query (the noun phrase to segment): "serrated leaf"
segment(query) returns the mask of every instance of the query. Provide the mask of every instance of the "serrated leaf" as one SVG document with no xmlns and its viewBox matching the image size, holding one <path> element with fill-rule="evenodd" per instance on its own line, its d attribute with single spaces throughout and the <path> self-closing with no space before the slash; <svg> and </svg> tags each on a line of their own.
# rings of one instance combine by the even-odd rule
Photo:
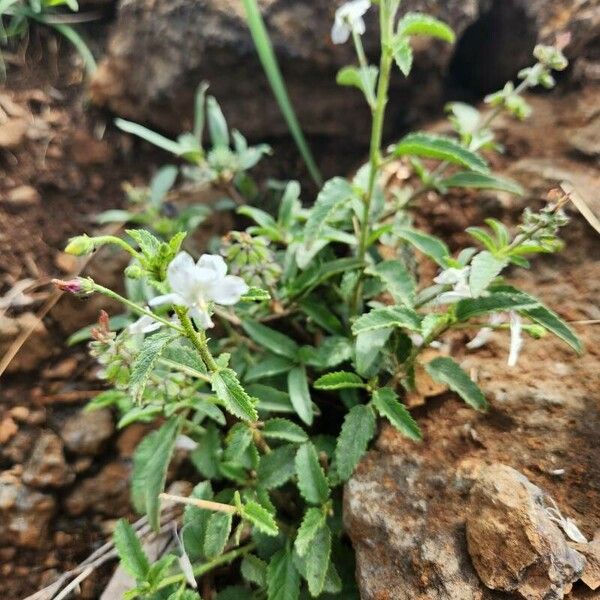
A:
<svg viewBox="0 0 600 600">
<path fill-rule="evenodd" d="M 454 174 L 440 182 L 441 188 L 462 188 L 489 189 L 503 191 L 517 195 L 523 195 L 524 191 L 522 187 L 514 181 L 491 174 L 487 174 L 478 172 L 467 171 Z"/>
<path fill-rule="evenodd" d="M 392 327 L 378 330 L 361 332 L 356 337 L 355 353 L 356 355 L 356 369 L 359 374 L 366 376 L 366 375 L 380 356 L 381 351 L 387 342 L 393 330 Z"/>
<path fill-rule="evenodd" d="M 186 551 L 192 559 L 204 557 L 204 544 L 206 536 L 206 529 L 211 512 L 192 505 L 186 505 L 184 512 L 182 534 L 182 540 Z M 205 500 L 212 500 L 213 496 L 213 492 L 210 481 L 203 481 L 196 485 L 190 497 Z"/>
<path fill-rule="evenodd" d="M 374 412 L 369 406 L 362 405 L 358 405 L 349 410 L 346 416 L 338 438 L 335 452 L 337 471 L 340 476 L 344 481 L 350 478 L 356 466 L 366 451 L 369 443 L 375 433 L 376 424 Z"/>
<path fill-rule="evenodd" d="M 302 557 L 306 555 L 311 546 L 313 540 L 319 531 L 326 523 L 326 516 L 321 508 L 311 507 L 306 510 L 300 526 L 298 530 L 295 542 L 295 548 L 298 555 Z"/>
<path fill-rule="evenodd" d="M 239 461 L 246 450 L 252 442 L 253 436 L 252 430 L 245 423 L 236 423 L 229 431 L 227 435 L 227 447 L 225 451 L 225 460 L 235 462 Z"/>
<path fill-rule="evenodd" d="M 433 37 L 451 43 L 455 41 L 455 34 L 451 27 L 442 21 L 426 14 L 413 12 L 407 12 L 399 22 L 397 30 L 399 35 L 407 36 L 416 35 Z"/>
<path fill-rule="evenodd" d="M 396 156 L 418 156 L 424 158 L 430 158 L 457 164 L 477 172 L 486 173 L 490 171 L 487 162 L 477 154 L 467 149 L 454 139 L 449 137 L 433 134 L 419 132 L 408 134 L 393 147 L 393 151 Z"/>
<path fill-rule="evenodd" d="M 266 302 L 270 300 L 271 296 L 269 292 L 263 289 L 256 287 L 251 287 L 245 294 L 240 297 L 240 302 Z"/>
<path fill-rule="evenodd" d="M 294 446 L 290 445 L 281 446 L 262 456 L 257 471 L 257 477 L 260 484 L 264 489 L 268 490 L 282 486 L 294 476 L 295 472 L 294 458 L 296 450 Z"/>
<path fill-rule="evenodd" d="M 216 512 L 210 515 L 206 528 L 204 544 L 204 553 L 207 558 L 213 558 L 220 555 L 224 549 L 230 536 L 232 524 L 232 513 Z"/>
<path fill-rule="evenodd" d="M 301 494 L 307 502 L 314 504 L 321 504 L 325 502 L 329 496 L 330 492 L 326 477 L 320 464 L 316 450 L 312 443 L 308 442 L 299 447 L 295 457 L 295 463 L 296 473 L 298 480 L 298 487 Z"/>
<path fill-rule="evenodd" d="M 413 306 L 416 287 L 416 283 L 414 279 L 401 261 L 395 260 L 388 260 L 379 263 L 368 270 L 368 274 L 372 275 L 380 279 L 384 283 L 386 291 L 390 293 L 396 302 L 411 307 Z"/>
<path fill-rule="evenodd" d="M 387 419 L 397 430 L 410 439 L 419 442 L 422 438 L 421 430 L 404 405 L 400 403 L 397 395 L 393 389 L 389 388 L 380 388 L 373 393 L 373 403 L 379 414 Z"/>
<path fill-rule="evenodd" d="M 246 554 L 241 562 L 240 569 L 242 575 L 245 580 L 256 585 L 263 589 L 266 585 L 267 563 L 255 555 L 253 554 Z"/>
<path fill-rule="evenodd" d="M 319 529 L 316 535 L 312 540 L 310 552 L 306 553 L 306 577 L 310 594 L 315 597 L 319 596 L 323 591 L 331 555 L 331 530 L 325 525 Z"/>
<path fill-rule="evenodd" d="M 142 402 L 143 395 L 150 376 L 162 354 L 168 345 L 176 339 L 178 335 L 165 335 L 160 333 L 145 339 L 141 349 L 134 361 L 131 370 L 131 374 L 129 382 L 129 389 L 133 400 L 138 404 Z"/>
<path fill-rule="evenodd" d="M 301 427 L 289 420 L 282 418 L 269 419 L 264 424 L 264 428 L 260 431 L 265 438 L 277 439 L 295 443 L 302 443 L 307 441 L 308 437 L 306 433 Z"/>
<path fill-rule="evenodd" d="M 393 40 L 392 49 L 394 59 L 398 67 L 405 77 L 409 76 L 412 69 L 414 57 L 413 50 L 409 40 L 403 36 L 398 36 Z"/>
<path fill-rule="evenodd" d="M 329 373 L 324 375 L 314 382 L 313 386 L 315 389 L 326 390 L 333 390 L 353 388 L 364 388 L 367 386 L 360 377 L 354 373 L 343 371 Z"/>
<path fill-rule="evenodd" d="M 362 315 L 352 324 L 352 332 L 356 335 L 366 332 L 392 328 L 404 328 L 413 331 L 420 331 L 421 323 L 419 315 L 414 310 L 404 307 L 394 306 L 374 309 L 368 313 Z"/>
<path fill-rule="evenodd" d="M 300 576 L 294 564 L 292 552 L 287 549 L 282 549 L 273 555 L 269 563 L 267 570 L 267 578 L 268 600 L 298 600 L 300 591 Z"/>
<path fill-rule="evenodd" d="M 113 541 L 121 562 L 121 565 L 129 575 L 130 575 L 137 581 L 144 581 L 150 568 L 150 564 L 134 529 L 126 520 L 120 519 L 117 523 L 113 536 Z"/>
<path fill-rule="evenodd" d="M 174 448 L 176 437 L 179 430 L 179 421 L 176 417 L 168 421 L 158 430 L 148 435 L 137 447 L 133 459 L 133 467 L 131 489 L 133 504 L 137 511 L 148 515 L 149 522 L 156 532 L 159 528 L 159 495 L 163 490 L 166 478 L 167 470 Z"/>
<path fill-rule="evenodd" d="M 212 389 L 218 398 L 222 401 L 229 412 L 242 419 L 248 421 L 257 421 L 258 415 L 255 406 L 256 400 L 248 395 L 239 382 L 236 373 L 231 369 L 223 369 L 212 374 L 211 379 L 211 383 Z"/>
<path fill-rule="evenodd" d="M 370 105 L 375 105 L 375 88 L 379 71 L 377 67 L 373 66 L 362 67 L 346 66 L 339 71 L 336 78 L 337 85 L 355 87 L 361 90 Z"/>
<path fill-rule="evenodd" d="M 310 244 L 318 238 L 321 231 L 331 217 L 335 212 L 352 198 L 353 194 L 352 186 L 347 180 L 340 177 L 336 177 L 326 182 L 319 194 L 315 203 L 311 210 L 304 229 L 305 243 Z"/>
<path fill-rule="evenodd" d="M 437 382 L 448 385 L 450 389 L 456 393 L 468 404 L 474 408 L 482 411 L 488 409 L 488 404 L 480 388 L 475 384 L 464 370 L 453 360 L 447 357 L 439 357 L 425 365 L 426 372 Z"/>
<path fill-rule="evenodd" d="M 243 328 L 253 341 L 266 348 L 275 354 L 294 360 L 298 351 L 298 346 L 295 341 L 283 334 L 275 330 L 254 321 L 246 320 L 242 324 Z"/>
<path fill-rule="evenodd" d="M 394 232 L 402 239 L 414 246 L 418 250 L 433 260 L 442 267 L 446 268 L 451 253 L 445 243 L 438 238 L 410 228 L 401 228 Z"/>
<path fill-rule="evenodd" d="M 153 257 L 158 254 L 161 246 L 161 241 L 155 236 L 145 229 L 129 229 L 125 231 L 138 245 L 143 254 L 147 257 Z"/>
<path fill-rule="evenodd" d="M 313 421 L 313 408 L 307 378 L 306 369 L 301 365 L 290 370 L 288 374 L 288 390 L 291 403 L 301 420 L 308 425 L 311 425 Z"/>
<path fill-rule="evenodd" d="M 515 310 L 533 309 L 540 304 L 535 299 L 525 294 L 517 292 L 513 293 L 493 292 L 488 296 L 477 298 L 460 300 L 456 305 L 455 313 L 456 317 L 459 321 L 465 321 L 477 316 L 491 313 Z"/>
<path fill-rule="evenodd" d="M 508 260 L 503 258 L 499 258 L 487 251 L 482 251 L 474 257 L 471 263 L 471 268 L 469 276 L 469 285 L 472 296 L 476 298 L 481 295 L 508 264 Z"/>
<path fill-rule="evenodd" d="M 263 533 L 270 536 L 277 536 L 279 531 L 276 521 L 272 514 L 262 506 L 256 502 L 251 501 L 244 505 L 241 516 L 252 523 L 255 527 Z"/>
</svg>

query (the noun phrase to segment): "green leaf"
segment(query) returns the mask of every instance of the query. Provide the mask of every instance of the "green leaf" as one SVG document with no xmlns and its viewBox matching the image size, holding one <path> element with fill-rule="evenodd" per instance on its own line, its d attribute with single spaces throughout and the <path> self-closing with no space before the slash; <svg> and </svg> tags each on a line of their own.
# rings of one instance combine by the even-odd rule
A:
<svg viewBox="0 0 600 600">
<path fill-rule="evenodd" d="M 299 302 L 300 306 L 307 316 L 311 319 L 318 325 L 333 335 L 343 334 L 343 327 L 338 317 L 325 306 L 317 299 L 310 298 Z"/>
<path fill-rule="evenodd" d="M 409 76 L 412 69 L 414 57 L 413 50 L 409 40 L 401 35 L 394 38 L 392 45 L 392 50 L 394 59 L 401 72 L 407 77 Z"/>
<path fill-rule="evenodd" d="M 381 352 L 388 340 L 393 330 L 392 327 L 378 330 L 361 332 L 356 337 L 355 354 L 356 352 L 356 369 L 358 373 L 364 376 L 368 373 L 371 368 L 379 358 Z"/>
<path fill-rule="evenodd" d="M 298 530 L 295 542 L 295 548 L 299 556 L 304 557 L 311 547 L 311 543 L 319 531 L 326 523 L 326 518 L 325 514 L 321 508 L 311 507 L 306 510 L 301 524 Z"/>
<path fill-rule="evenodd" d="M 300 576 L 294 564 L 292 553 L 290 549 L 282 549 L 273 555 L 269 563 L 267 570 L 267 578 L 268 600 L 298 600 L 300 591 Z"/>
<path fill-rule="evenodd" d="M 136 581 L 144 581 L 148 573 L 150 566 L 139 539 L 132 526 L 124 519 L 120 519 L 117 523 L 113 536 L 114 544 L 120 559 L 121 565 L 127 573 L 133 577 Z"/>
<path fill-rule="evenodd" d="M 221 109 L 216 99 L 208 95 L 206 103 L 206 113 L 208 128 L 212 145 L 215 147 L 229 147 L 230 143 L 229 132 L 225 118 Z"/>
<path fill-rule="evenodd" d="M 540 303 L 528 295 L 517 292 L 513 293 L 499 292 L 493 292 L 489 296 L 478 298 L 460 300 L 456 305 L 455 312 L 456 318 L 460 321 L 465 321 L 477 316 L 491 313 L 515 310 L 533 309 Z"/>
<path fill-rule="evenodd" d="M 403 156 L 407 155 L 440 160 L 460 165 L 476 172 L 487 173 L 489 169 L 487 162 L 477 154 L 467 149 L 457 141 L 450 137 L 420 132 L 408 134 L 393 147 L 393 151 L 396 156 Z"/>
<path fill-rule="evenodd" d="M 422 438 L 421 430 L 404 405 L 400 403 L 397 395 L 393 389 L 389 388 L 382 388 L 377 390 L 373 394 L 373 403 L 379 414 L 387 419 L 397 430 L 410 439 L 419 442 Z"/>
<path fill-rule="evenodd" d="M 289 420 L 282 418 L 275 418 L 265 422 L 261 433 L 266 438 L 277 439 L 295 443 L 302 443 L 308 440 L 308 437 L 306 433 L 301 427 Z"/>
<path fill-rule="evenodd" d="M 254 221 L 259 225 L 263 227 L 277 229 L 277 223 L 271 215 L 264 211 L 258 208 L 249 205 L 245 205 L 237 208 L 237 213 L 248 217 Z"/>
<path fill-rule="evenodd" d="M 168 467 L 174 449 L 175 441 L 179 428 L 179 419 L 173 418 L 168 421 L 158 430 L 148 435 L 137 447 L 133 459 L 133 468 L 131 490 L 133 504 L 137 511 L 148 515 L 149 522 L 156 532 L 159 528 L 159 494 L 163 491 Z"/>
<path fill-rule="evenodd" d="M 248 392 L 259 399 L 258 408 L 261 411 L 288 413 L 296 413 L 291 403 L 288 393 L 266 385 L 258 384 L 252 384 L 247 387 Z"/>
<path fill-rule="evenodd" d="M 182 538 L 185 550 L 192 560 L 204 557 L 204 545 L 206 537 L 206 529 L 211 512 L 192 505 L 186 505 L 184 512 L 182 534 Z M 205 500 L 213 500 L 213 492 L 210 481 L 203 481 L 196 485 L 190 497 Z"/>
<path fill-rule="evenodd" d="M 416 287 L 415 281 L 402 262 L 398 260 L 386 260 L 368 269 L 367 273 L 380 279 L 384 283 L 386 291 L 390 293 L 394 299 L 396 303 L 405 305 L 411 307 L 413 306 Z"/>
<path fill-rule="evenodd" d="M 268 490 L 282 486 L 294 476 L 295 472 L 294 458 L 296 450 L 293 445 L 281 446 L 262 456 L 257 471 L 257 477 L 259 482 L 262 487 Z"/>
<path fill-rule="evenodd" d="M 134 360 L 131 370 L 131 374 L 129 382 L 129 389 L 133 400 L 137 403 L 141 403 L 143 398 L 144 392 L 150 376 L 166 347 L 178 337 L 177 335 L 165 335 L 161 333 L 145 338 L 143 345 L 139 353 Z"/>
<path fill-rule="evenodd" d="M 354 373 L 343 371 L 337 371 L 324 375 L 314 382 L 313 386 L 315 389 L 326 390 L 334 390 L 352 388 L 364 388 L 367 386 L 360 377 Z"/>
<path fill-rule="evenodd" d="M 311 425 L 313 421 L 313 408 L 307 378 L 306 369 L 302 366 L 298 366 L 289 371 L 288 376 L 288 390 L 291 402 L 296 412 L 304 423 Z"/>
<path fill-rule="evenodd" d="M 247 581 L 254 584 L 263 589 L 266 585 L 267 563 L 255 555 L 253 554 L 246 554 L 241 562 L 240 569 L 243 578 Z"/>
<path fill-rule="evenodd" d="M 245 294 L 240 297 L 240 302 L 266 302 L 270 300 L 271 296 L 269 292 L 260 288 L 256 287 L 251 287 Z"/>
<path fill-rule="evenodd" d="M 263 533 L 269 536 L 278 536 L 278 527 L 275 519 L 271 513 L 262 506 L 256 502 L 251 501 L 244 506 L 241 514 L 242 518 L 249 521 L 259 530 Z"/>
<path fill-rule="evenodd" d="M 118 128 L 125 132 L 136 136 L 166 151 L 178 156 L 180 153 L 180 147 L 178 143 L 159 134 L 143 126 L 133 122 L 118 118 L 114 122 Z"/>
<path fill-rule="evenodd" d="M 154 206 L 159 206 L 168 192 L 173 186 L 176 180 L 178 173 L 178 168 L 172 165 L 166 165 L 158 170 L 158 171 L 151 180 L 150 189 L 150 203 Z"/>
<path fill-rule="evenodd" d="M 326 182 L 324 186 L 318 195 L 316 202 L 312 208 L 304 230 L 304 238 L 306 243 L 310 244 L 318 238 L 320 233 L 331 217 L 337 210 L 349 202 L 353 195 L 353 190 L 351 184 L 345 179 L 340 177 L 336 177 Z"/>
<path fill-rule="evenodd" d="M 242 387 L 235 372 L 231 369 L 226 368 L 212 374 L 211 379 L 211 383 L 212 389 L 220 400 L 224 403 L 228 411 L 234 415 L 246 421 L 255 421 L 259 418 L 255 407 L 256 399 L 250 397 Z"/>
<path fill-rule="evenodd" d="M 362 405 L 358 405 L 349 410 L 346 416 L 338 438 L 335 453 L 337 468 L 337 472 L 344 481 L 350 478 L 356 466 L 366 451 L 368 444 L 375 434 L 376 421 L 373 411 L 369 406 Z"/>
<path fill-rule="evenodd" d="M 474 257 L 471 263 L 471 268 L 469 278 L 469 283 L 471 294 L 476 298 L 481 295 L 508 264 L 508 260 L 503 258 L 499 258 L 487 251 L 482 251 Z"/>
<path fill-rule="evenodd" d="M 227 461 L 238 462 L 246 450 L 252 442 L 253 436 L 252 430 L 244 423 L 236 423 L 229 431 L 227 435 L 227 448 L 225 452 L 225 458 Z"/>
<path fill-rule="evenodd" d="M 399 22 L 397 31 L 399 35 L 408 36 L 416 35 L 433 37 L 451 43 L 455 41 L 455 34 L 451 27 L 442 21 L 425 14 L 413 12 L 407 12 Z"/>
<path fill-rule="evenodd" d="M 298 479 L 298 487 L 301 494 L 307 502 L 314 504 L 321 504 L 325 502 L 329 496 L 330 492 L 326 477 L 320 464 L 316 450 L 312 443 L 308 442 L 300 446 L 296 454 L 295 461 L 296 472 Z"/>
<path fill-rule="evenodd" d="M 298 346 L 295 341 L 283 334 L 262 324 L 249 320 L 245 320 L 242 324 L 243 328 L 253 341 L 263 346 L 275 354 L 291 359 L 295 359 L 298 351 Z"/>
<path fill-rule="evenodd" d="M 217 478 L 219 471 L 219 460 L 221 452 L 221 440 L 220 433 L 214 424 L 210 423 L 206 428 L 205 433 L 197 439 L 198 447 L 190 454 L 190 459 L 200 474 L 209 479 Z"/>
<path fill-rule="evenodd" d="M 413 331 L 420 331 L 421 323 L 420 316 L 413 310 L 405 307 L 393 306 L 392 307 L 376 308 L 358 318 L 352 325 L 352 332 L 356 335 L 366 332 L 390 328 L 404 328 Z"/>
<path fill-rule="evenodd" d="M 335 367 L 344 362 L 350 360 L 352 353 L 352 344 L 349 338 L 338 336 L 324 338 L 317 347 L 305 346 L 301 348 L 300 355 L 300 360 L 306 364 L 320 370 L 325 370 Z"/>
<path fill-rule="evenodd" d="M 425 366 L 427 373 L 436 381 L 448 385 L 450 389 L 459 395 L 464 401 L 475 409 L 483 411 L 488 408 L 488 404 L 480 388 L 475 384 L 464 370 L 453 360 L 447 357 L 439 357 L 428 363 Z"/>
<path fill-rule="evenodd" d="M 435 237 L 413 229 L 407 228 L 401 228 L 395 232 L 399 237 L 409 243 L 434 261 L 443 268 L 447 267 L 450 252 L 446 244 L 439 239 Z"/>
<path fill-rule="evenodd" d="M 336 81 L 339 85 L 344 86 L 355 87 L 361 90 L 370 105 L 374 106 L 376 100 L 375 95 L 375 90 L 378 74 L 378 68 L 374 66 L 360 67 L 348 66 L 341 69 L 337 75 Z"/>
<path fill-rule="evenodd" d="M 486 174 L 478 172 L 467 171 L 455 174 L 441 181 L 439 185 L 443 188 L 464 188 L 489 189 L 503 191 L 517 195 L 523 195 L 524 191 L 522 187 L 514 181 L 491 174 Z"/>
<path fill-rule="evenodd" d="M 244 378 L 247 382 L 251 382 L 288 372 L 295 364 L 288 359 L 278 356 L 267 356 L 265 359 L 249 367 Z"/>
<path fill-rule="evenodd" d="M 319 596 L 323 590 L 331 556 L 331 531 L 326 525 L 317 531 L 317 535 L 312 540 L 310 551 L 306 556 L 306 577 L 310 594 L 314 597 Z"/>
<path fill-rule="evenodd" d="M 215 512 L 210 515 L 207 525 L 204 543 L 204 554 L 209 559 L 219 556 L 223 552 L 231 533 L 232 521 L 233 513 Z"/>
</svg>

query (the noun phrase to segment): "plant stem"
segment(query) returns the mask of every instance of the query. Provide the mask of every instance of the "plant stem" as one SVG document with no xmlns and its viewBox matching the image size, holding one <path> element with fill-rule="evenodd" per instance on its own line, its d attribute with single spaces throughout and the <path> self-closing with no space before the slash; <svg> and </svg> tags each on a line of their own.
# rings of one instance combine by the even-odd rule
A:
<svg viewBox="0 0 600 600">
<path fill-rule="evenodd" d="M 195 347 L 209 371 L 214 372 L 218 371 L 219 368 L 208 348 L 208 347 L 205 331 L 196 331 L 189 316 L 188 317 L 187 311 L 184 307 L 176 306 L 175 311 L 181 323 L 184 333 Z"/>
<path fill-rule="evenodd" d="M 109 235 L 105 235 L 92 238 L 95 246 L 97 245 L 112 244 L 118 246 L 125 251 L 135 258 L 140 260 L 141 256 L 140 253 L 136 251 L 133 247 L 124 240 L 116 236 Z"/>
<path fill-rule="evenodd" d="M 220 566 L 229 564 L 238 558 L 254 550 L 256 543 L 251 543 L 226 553 L 206 563 L 194 567 L 193 572 L 194 576 L 197 578 Z M 183 574 L 179 574 L 163 579 L 156 589 L 159 590 L 174 584 L 177 584 L 185 580 L 186 576 Z"/>
<path fill-rule="evenodd" d="M 180 333 L 184 333 L 183 329 L 172 322 L 156 314 L 151 311 L 140 306 L 134 302 L 124 297 L 110 289 L 93 282 L 93 291 L 100 293 L 123 304 L 128 307 L 134 312 L 140 315 L 147 316 Z"/>
<path fill-rule="evenodd" d="M 370 230 L 370 211 L 378 174 L 382 163 L 381 148 L 386 107 L 387 107 L 389 86 L 393 56 L 391 48 L 391 41 L 393 34 L 395 11 L 391 10 L 390 0 L 382 0 L 380 7 L 381 54 L 376 102 L 372 108 L 373 120 L 371 134 L 369 160 L 370 166 L 368 186 L 364 199 L 363 214 L 360 230 L 358 253 L 358 257 L 363 263 L 366 255 Z M 354 314 L 359 310 L 363 271 L 361 271 L 361 276 L 356 286 L 352 306 Z M 398 2 L 394 2 L 394 9 L 397 9 Z"/>
<path fill-rule="evenodd" d="M 237 508 L 234 506 L 222 503 L 195 498 L 179 496 L 166 493 L 161 493 L 160 496 L 161 499 L 182 504 L 186 504 L 194 506 L 201 509 L 214 511 L 233 514 L 237 513 Z"/>
</svg>

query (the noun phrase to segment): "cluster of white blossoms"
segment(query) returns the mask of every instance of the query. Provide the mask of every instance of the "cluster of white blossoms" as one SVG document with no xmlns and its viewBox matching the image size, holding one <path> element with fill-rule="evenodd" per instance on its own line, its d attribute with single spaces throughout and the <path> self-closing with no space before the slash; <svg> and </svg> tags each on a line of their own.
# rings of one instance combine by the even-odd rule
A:
<svg viewBox="0 0 600 600">
<path fill-rule="evenodd" d="M 371 5 L 371 0 L 351 0 L 338 8 L 336 12 L 334 24 L 331 33 L 331 37 L 334 44 L 343 44 L 347 42 L 353 31 L 359 35 L 363 35 L 366 29 L 363 17 L 369 9 Z"/>
<path fill-rule="evenodd" d="M 151 307 L 167 304 L 186 307 L 189 315 L 200 329 L 207 329 L 214 326 L 211 316 L 213 303 L 225 306 L 231 306 L 237 304 L 250 287 L 240 277 L 227 275 L 227 266 L 223 258 L 217 255 L 202 255 L 196 263 L 187 252 L 181 252 L 176 256 L 167 269 L 167 281 L 171 289 L 170 293 L 153 298 L 150 302 Z M 157 329 L 161 326 L 149 316 L 144 316 L 130 327 L 130 331 L 137 333 L 147 333 Z"/>
</svg>

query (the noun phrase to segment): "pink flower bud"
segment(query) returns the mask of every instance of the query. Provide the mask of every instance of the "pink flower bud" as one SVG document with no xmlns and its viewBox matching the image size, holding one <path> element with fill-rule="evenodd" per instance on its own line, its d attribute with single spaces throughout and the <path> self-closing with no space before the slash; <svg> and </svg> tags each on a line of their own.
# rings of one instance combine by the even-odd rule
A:
<svg viewBox="0 0 600 600">
<path fill-rule="evenodd" d="M 65 281 L 53 278 L 52 283 L 62 291 L 80 296 L 85 296 L 91 294 L 93 291 L 93 281 L 79 277 L 78 277 L 68 281 Z"/>
</svg>

